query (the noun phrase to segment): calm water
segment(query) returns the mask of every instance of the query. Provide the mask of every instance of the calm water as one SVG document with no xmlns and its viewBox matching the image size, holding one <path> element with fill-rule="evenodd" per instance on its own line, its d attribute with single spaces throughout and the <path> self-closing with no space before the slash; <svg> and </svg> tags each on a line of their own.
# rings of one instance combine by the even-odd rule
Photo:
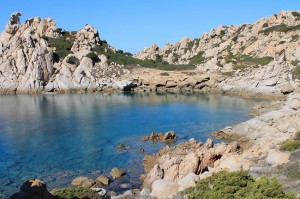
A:
<svg viewBox="0 0 300 199">
<path fill-rule="evenodd" d="M 173 129 L 179 137 L 179 142 L 193 137 L 200 141 L 206 141 L 212 131 L 249 119 L 248 113 L 251 107 L 259 101 L 247 100 L 232 96 L 193 94 L 194 95 L 156 94 L 115 94 L 108 96 L 100 94 L 73 94 L 71 95 L 54 95 L 40 96 L 18 95 L 0 95 L 0 198 L 18 191 L 20 185 L 27 179 L 38 178 L 46 181 L 49 188 L 67 186 L 74 177 L 82 175 L 97 178 L 102 172 L 106 173 L 113 167 L 118 167 L 126 170 L 130 173 L 118 183 L 113 183 L 112 187 L 123 182 L 130 182 L 134 187 L 139 185 L 138 175 L 143 171 L 141 162 L 143 155 L 139 151 L 140 146 L 145 148 L 146 154 L 154 153 L 165 144 L 139 141 L 140 137 L 149 134 L 153 131 L 165 132 Z M 116 151 L 115 146 L 121 143 L 132 147 L 126 151 Z"/>
</svg>

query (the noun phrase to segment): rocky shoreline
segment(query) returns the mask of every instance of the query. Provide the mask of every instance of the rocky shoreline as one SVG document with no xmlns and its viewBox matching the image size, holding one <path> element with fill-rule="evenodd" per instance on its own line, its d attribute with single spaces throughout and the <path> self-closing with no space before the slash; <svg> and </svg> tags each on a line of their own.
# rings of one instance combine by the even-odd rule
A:
<svg viewBox="0 0 300 199">
<path fill-rule="evenodd" d="M 193 187 L 198 181 L 206 178 L 219 171 L 226 170 L 226 171 L 249 170 L 252 176 L 257 177 L 262 175 L 270 177 L 277 176 L 279 180 L 285 183 L 285 190 L 294 192 L 299 194 L 300 186 L 300 181 L 286 174 L 291 168 L 291 166 L 299 165 L 296 152 L 281 151 L 280 147 L 284 141 L 295 138 L 296 133 L 300 131 L 300 94 L 288 94 L 286 101 L 277 101 L 268 107 L 260 105 L 253 107 L 252 114 L 257 115 L 253 119 L 213 132 L 214 136 L 221 139 L 229 139 L 233 141 L 229 142 L 216 144 L 210 139 L 203 143 L 195 141 L 193 138 L 186 142 L 182 142 L 172 147 L 166 146 L 153 155 L 146 155 L 143 161 L 144 168 L 146 173 L 141 176 L 143 184 L 141 189 L 130 189 L 119 196 L 114 192 L 109 192 L 105 190 L 105 185 L 108 185 L 110 180 L 108 176 L 102 175 L 96 180 L 102 184 L 100 187 L 94 186 L 95 181 L 87 178 L 80 177 L 75 179 L 73 185 L 75 186 L 91 188 L 92 190 L 102 197 L 117 198 L 167 198 L 182 197 L 177 193 L 189 187 Z M 167 140 L 166 138 L 176 138 L 175 132 L 168 132 L 164 135 L 153 133 L 141 140 L 158 139 Z M 118 169 L 114 169 L 116 174 L 111 174 L 112 177 L 118 178 L 126 173 Z M 45 187 L 42 183 L 41 187 Z"/>
<path fill-rule="evenodd" d="M 52 19 L 32 18 L 21 24 L 20 19 L 21 13 L 13 13 L 0 39 L 0 93 L 6 94 L 19 93 L 44 94 L 102 92 L 106 93 L 119 92 L 194 92 L 234 94 L 249 98 L 282 99 L 273 109 L 261 110 L 260 105 L 255 108 L 254 118 L 239 124 L 222 129 L 213 133 L 217 138 L 235 140 L 229 143 L 214 144 L 212 140 L 202 143 L 192 139 L 187 142 L 183 142 L 174 147 L 165 147 L 156 154 L 144 158 L 145 173 L 142 177 L 143 183 L 143 190 L 128 190 L 122 196 L 108 195 L 112 198 L 152 198 L 180 197 L 177 193 L 196 184 L 196 182 L 222 170 L 234 171 L 242 169 L 249 170 L 251 175 L 258 177 L 262 175 L 278 177 L 285 185 L 285 190 L 292 191 L 300 195 L 300 181 L 294 174 L 300 175 L 298 158 L 299 151 L 291 152 L 281 150 L 282 143 L 288 140 L 294 140 L 300 129 L 300 75 L 299 13 L 285 11 L 267 18 L 261 19 L 254 23 L 227 27 L 221 26 L 194 40 L 186 38 L 175 44 L 168 44 L 163 48 L 154 45 L 133 56 L 142 60 L 179 65 L 184 64 L 193 64 L 196 69 L 177 71 L 160 70 L 142 67 L 138 64 L 131 66 L 110 61 L 108 54 L 115 55 L 118 51 L 100 39 L 98 31 L 89 24 L 75 33 L 59 30 Z M 26 193 L 34 195 L 38 198 L 54 198 L 47 190 L 44 182 L 35 179 L 26 182 L 21 188 L 21 192 L 15 198 L 21 197 Z M 90 179 L 82 178 L 76 180 L 75 185 L 90 188 L 96 183 Z M 65 49 L 58 49 L 52 44 L 59 41 L 70 45 Z M 106 197 L 106 192 L 103 188 L 94 187 L 99 197 Z M 105 184 L 110 183 L 106 176 L 102 176 L 100 180 Z"/>
</svg>

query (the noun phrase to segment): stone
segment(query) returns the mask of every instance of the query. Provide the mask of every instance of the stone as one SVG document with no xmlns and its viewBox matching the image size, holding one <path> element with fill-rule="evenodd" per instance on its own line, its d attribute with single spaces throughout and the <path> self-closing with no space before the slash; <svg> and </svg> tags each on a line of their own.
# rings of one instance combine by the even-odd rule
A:
<svg viewBox="0 0 300 199">
<path fill-rule="evenodd" d="M 55 197 L 47 190 L 46 183 L 37 179 L 33 179 L 35 180 L 27 180 L 20 188 L 20 192 L 14 194 L 9 198 L 16 199 L 22 199 L 26 198 L 35 199 L 55 199 Z"/>
<path fill-rule="evenodd" d="M 119 150 L 125 150 L 126 148 L 127 147 L 123 144 L 119 144 L 116 148 Z"/>
<path fill-rule="evenodd" d="M 89 188 L 92 190 L 96 192 L 101 196 L 105 196 L 107 192 L 104 188 Z"/>
<path fill-rule="evenodd" d="M 71 184 L 74 186 L 79 186 L 83 187 L 88 188 L 92 187 L 95 183 L 95 181 L 91 179 L 89 179 L 86 177 L 79 177 L 75 178 L 74 180 L 72 180 Z"/>
<path fill-rule="evenodd" d="M 199 156 L 198 156 L 194 153 L 188 153 L 183 159 L 179 166 L 179 180 L 190 173 L 196 173 L 198 169 L 199 165 L 199 160 L 200 160 Z"/>
<path fill-rule="evenodd" d="M 107 176 L 103 175 L 102 175 L 98 177 L 97 180 L 98 181 L 102 183 L 104 185 L 109 185 L 110 181 L 110 180 Z"/>
<path fill-rule="evenodd" d="M 144 148 L 140 148 L 139 151 L 143 153 L 145 152 L 145 149 Z"/>
<path fill-rule="evenodd" d="M 169 141 L 175 141 L 176 140 L 176 136 L 174 132 L 175 131 L 170 131 L 166 132 L 163 136 L 162 141 L 166 141 L 164 142 Z"/>
<path fill-rule="evenodd" d="M 90 188 L 97 183 L 93 180 L 91 179 L 89 179 L 84 181 L 83 182 L 81 186 L 81 187 Z"/>
<path fill-rule="evenodd" d="M 272 148 L 269 152 L 267 157 L 265 161 L 266 161 L 266 163 L 272 166 L 277 166 L 285 164 L 289 161 L 290 155 L 289 153 L 277 151 L 273 149 Z"/>
<path fill-rule="evenodd" d="M 199 175 L 196 175 L 195 173 L 191 173 L 187 175 L 177 182 L 180 187 L 179 191 L 181 191 L 188 188 L 193 187 L 197 186 L 196 185 L 196 181 L 197 183 L 200 179 Z"/>
<path fill-rule="evenodd" d="M 179 186 L 177 183 L 164 180 L 155 180 L 152 185 L 152 189 L 151 196 L 153 196 L 159 199 L 170 198 L 175 195 L 177 194 Z"/>
<path fill-rule="evenodd" d="M 71 184 L 74 186 L 80 186 L 84 183 L 82 182 L 89 180 L 87 179 L 89 178 L 85 177 L 79 176 L 81 177 L 78 177 L 72 180 Z"/>
<path fill-rule="evenodd" d="M 295 88 L 288 83 L 284 83 L 286 84 L 283 84 L 281 88 L 281 92 L 284 94 L 288 94 L 293 92 L 295 89 Z"/>
<path fill-rule="evenodd" d="M 117 168 L 113 168 L 110 172 L 110 174 L 113 178 L 114 179 L 120 178 L 121 177 L 125 175 L 125 171 L 122 170 Z"/>
</svg>

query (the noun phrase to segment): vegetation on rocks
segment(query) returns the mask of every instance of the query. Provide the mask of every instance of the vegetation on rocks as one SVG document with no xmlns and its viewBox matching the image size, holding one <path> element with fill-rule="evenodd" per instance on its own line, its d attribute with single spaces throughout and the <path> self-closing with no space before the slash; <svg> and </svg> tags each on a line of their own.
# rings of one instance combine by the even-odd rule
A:
<svg viewBox="0 0 300 199">
<path fill-rule="evenodd" d="M 70 187 L 61 189 L 54 190 L 52 191 L 52 195 L 57 198 L 60 199 L 75 199 L 73 198 L 80 199 L 95 199 L 93 198 L 97 199 L 101 199 L 102 197 L 92 190 L 87 188 L 79 187 Z"/>
<path fill-rule="evenodd" d="M 62 36 L 58 38 L 47 37 L 43 37 L 48 43 L 50 47 L 54 47 L 56 49 L 55 52 L 58 55 L 59 59 L 63 59 L 64 58 L 69 54 L 71 53 L 71 49 L 74 41 L 75 39 L 75 35 L 74 35 L 70 32 L 61 32 L 61 34 Z"/>
<path fill-rule="evenodd" d="M 296 151 L 294 150 L 300 149 L 300 141 L 296 140 L 288 140 L 284 142 L 283 141 L 281 148 L 281 150 L 288 151 Z"/>
<path fill-rule="evenodd" d="M 206 60 L 207 59 L 203 56 L 204 54 L 203 50 L 202 52 L 201 50 L 198 54 L 191 58 L 190 62 L 188 63 L 191 64 L 201 64 L 205 62 Z"/>
<path fill-rule="evenodd" d="M 294 151 L 300 149 L 300 141 L 298 140 L 288 140 L 284 142 L 283 142 L 281 146 L 281 150 L 288 151 Z"/>
<path fill-rule="evenodd" d="M 267 28 L 259 32 L 260 33 L 266 35 L 268 35 L 273 32 L 281 32 L 286 33 L 290 31 L 295 31 L 300 29 L 300 25 L 293 26 L 289 26 L 285 24 L 281 24 L 279 25 L 273 26 L 269 28 Z"/>
<path fill-rule="evenodd" d="M 146 59 L 147 60 L 141 60 L 133 57 L 130 53 L 124 52 L 119 50 L 115 52 L 109 48 L 108 47 L 107 43 L 102 41 L 100 45 L 96 46 L 97 47 L 93 49 L 93 52 L 100 54 L 103 54 L 107 56 L 110 62 L 113 62 L 121 65 L 132 66 L 136 66 L 138 65 L 142 67 L 149 68 L 153 68 L 163 70 L 170 70 L 168 71 L 175 70 L 186 70 L 193 69 L 196 67 L 192 65 L 175 65 L 169 64 L 161 59 L 163 58 L 161 57 L 157 57 L 157 61 L 150 60 Z"/>
<path fill-rule="evenodd" d="M 264 57 L 258 58 L 260 57 L 255 57 L 248 55 L 239 55 L 241 54 L 234 55 L 231 53 L 230 53 L 224 58 L 226 63 L 233 63 L 233 69 L 235 70 L 240 69 L 244 69 L 249 67 L 253 67 L 256 68 L 260 65 L 266 65 L 270 63 L 273 59 L 272 57 Z"/>
<path fill-rule="evenodd" d="M 221 171 L 208 178 L 201 180 L 197 183 L 196 187 L 185 190 L 182 194 L 187 194 L 189 199 L 197 199 L 204 198 L 208 199 L 221 198 L 227 199 L 232 198 L 246 198 L 250 199 L 265 198 L 280 198 L 293 199 L 297 197 L 291 193 L 287 193 L 283 191 L 283 185 L 275 178 L 270 179 L 263 177 L 259 178 L 255 180 L 249 175 L 247 171 L 239 171 L 233 172 Z"/>
<path fill-rule="evenodd" d="M 294 77 L 295 78 L 300 80 L 300 66 L 296 66 L 293 71 L 292 74 Z M 295 63 L 293 64 L 292 62 L 293 66 Z"/>
<path fill-rule="evenodd" d="M 300 20 L 300 13 L 298 12 L 292 12 L 292 15 L 297 19 L 295 20 Z"/>
<path fill-rule="evenodd" d="M 169 73 L 165 72 L 160 73 L 161 76 L 169 76 Z"/>
</svg>

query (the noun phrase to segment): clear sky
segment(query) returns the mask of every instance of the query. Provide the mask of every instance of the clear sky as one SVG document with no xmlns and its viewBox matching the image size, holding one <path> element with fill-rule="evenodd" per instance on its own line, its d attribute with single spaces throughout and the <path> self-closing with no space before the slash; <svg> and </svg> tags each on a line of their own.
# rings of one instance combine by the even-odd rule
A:
<svg viewBox="0 0 300 199">
<path fill-rule="evenodd" d="M 1 33 L 4 28 L 11 13 L 17 11 L 24 13 L 20 21 L 24 22 L 26 18 L 31 18 L 36 16 L 53 18 L 57 22 L 57 26 L 67 30 L 78 30 L 88 23 L 92 25 L 99 30 L 100 38 L 106 40 L 113 46 L 119 49 L 135 53 L 155 43 L 162 47 L 165 42 L 173 43 L 177 42 L 186 36 L 194 38 L 202 36 L 203 32 L 207 32 L 219 25 L 237 25 L 243 23 L 251 23 L 262 17 L 269 16 L 282 10 L 300 10 L 300 0 L 216 0 L 212 1 L 194 0 L 71 0 L 0 0 L 0 27 Z"/>
</svg>

